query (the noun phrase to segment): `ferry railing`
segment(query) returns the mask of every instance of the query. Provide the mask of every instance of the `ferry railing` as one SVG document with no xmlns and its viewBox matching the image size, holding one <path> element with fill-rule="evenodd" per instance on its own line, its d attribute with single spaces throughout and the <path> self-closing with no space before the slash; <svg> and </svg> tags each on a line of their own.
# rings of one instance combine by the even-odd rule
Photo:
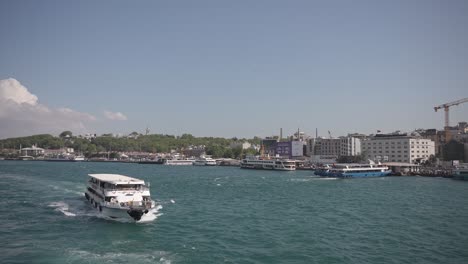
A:
<svg viewBox="0 0 468 264">
<path fill-rule="evenodd" d="M 107 202 L 107 201 L 103 203 L 103 204 L 108 207 L 120 208 L 133 207 L 141 207 L 150 208 L 153 206 L 153 202 L 151 201 L 136 201 L 118 202 Z"/>
</svg>

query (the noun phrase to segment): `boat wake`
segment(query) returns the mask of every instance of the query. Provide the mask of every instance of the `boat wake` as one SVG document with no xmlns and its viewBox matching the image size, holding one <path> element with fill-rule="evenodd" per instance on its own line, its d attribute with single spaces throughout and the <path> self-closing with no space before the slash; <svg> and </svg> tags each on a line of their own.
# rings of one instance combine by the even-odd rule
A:
<svg viewBox="0 0 468 264">
<path fill-rule="evenodd" d="M 124 223 L 133 223 L 133 221 L 126 219 L 112 218 L 101 214 L 96 210 L 87 204 L 83 204 L 81 200 L 79 201 L 66 203 L 65 201 L 52 202 L 47 206 L 55 209 L 53 210 L 59 212 L 68 217 L 94 217 L 102 219 Z M 159 211 L 163 208 L 162 205 L 158 204 L 145 215 L 138 223 L 146 223 L 155 221 L 159 216 L 164 215 Z"/>
<path fill-rule="evenodd" d="M 172 260 L 168 259 L 172 256 L 169 252 L 161 251 L 156 251 L 149 253 L 130 253 L 114 252 L 100 253 L 83 250 L 73 249 L 68 251 L 68 263 L 82 263 L 84 259 L 86 262 L 93 263 L 153 263 L 170 264 Z"/>
<path fill-rule="evenodd" d="M 337 180 L 341 178 L 333 177 L 328 177 L 314 176 L 316 175 L 305 178 L 300 178 L 290 179 L 287 181 L 296 182 L 307 182 L 314 181 L 331 180 Z"/>
<path fill-rule="evenodd" d="M 159 212 L 163 207 L 161 206 L 163 205 L 157 205 L 156 207 L 150 210 L 149 211 L 147 215 L 138 222 L 140 223 L 144 223 L 151 222 L 155 220 L 160 216 L 164 214 Z"/>
<path fill-rule="evenodd" d="M 67 216 L 76 216 L 76 214 L 69 211 L 69 205 L 66 203 L 62 201 L 58 202 L 53 202 L 48 205 L 50 207 L 56 208 L 55 209 L 55 211 L 58 211 L 62 213 Z"/>
<path fill-rule="evenodd" d="M 146 215 L 142 216 L 141 220 L 136 223 L 147 223 L 155 221 L 159 216 L 163 215 L 163 213 L 158 212 L 163 208 L 162 205 L 157 205 L 156 207 L 150 210 L 149 211 Z M 103 215 L 93 210 L 91 214 L 86 214 L 86 216 L 96 217 L 102 219 L 116 222 L 125 223 L 135 223 L 134 221 L 124 218 L 126 219 L 120 218 L 112 218 L 108 216 Z"/>
</svg>

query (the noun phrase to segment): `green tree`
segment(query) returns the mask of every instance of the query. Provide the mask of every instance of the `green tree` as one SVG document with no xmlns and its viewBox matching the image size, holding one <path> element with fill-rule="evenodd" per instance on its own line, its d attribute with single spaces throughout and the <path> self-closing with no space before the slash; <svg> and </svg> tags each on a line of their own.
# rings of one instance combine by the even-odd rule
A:
<svg viewBox="0 0 468 264">
<path fill-rule="evenodd" d="M 242 157 L 243 149 L 243 148 L 239 146 L 240 147 L 233 148 L 232 151 L 232 158 L 234 158 L 238 159 Z"/>
<path fill-rule="evenodd" d="M 64 132 L 60 133 L 59 137 L 62 138 L 71 138 L 73 135 L 71 131 L 62 131 Z"/>
</svg>

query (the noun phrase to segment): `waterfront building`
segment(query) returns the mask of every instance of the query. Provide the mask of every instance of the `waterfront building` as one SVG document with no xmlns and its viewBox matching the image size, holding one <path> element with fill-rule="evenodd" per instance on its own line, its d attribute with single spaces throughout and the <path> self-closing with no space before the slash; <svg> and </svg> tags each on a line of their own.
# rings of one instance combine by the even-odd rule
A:
<svg viewBox="0 0 468 264">
<path fill-rule="evenodd" d="M 28 148 L 21 148 L 20 151 L 20 155 L 23 156 L 28 156 L 35 157 L 40 156 L 44 154 L 44 149 L 42 148 L 37 147 L 36 145 L 32 145 L 32 147 Z"/>
<path fill-rule="evenodd" d="M 468 130 L 466 122 L 459 122 L 457 126 L 453 127 L 449 127 L 447 131 L 443 130 L 430 129 L 419 131 L 420 135 L 424 138 L 434 141 L 435 145 L 435 155 L 439 156 L 442 154 L 444 145 L 448 143 L 446 139 L 446 133 L 448 132 L 450 139 L 463 143 L 468 143 Z"/>
<path fill-rule="evenodd" d="M 252 144 L 248 143 L 250 142 L 244 141 L 246 142 L 236 141 L 238 142 L 234 142 L 230 143 L 230 148 L 239 148 L 239 147 L 243 149 L 243 150 L 247 149 L 252 148 Z"/>
<path fill-rule="evenodd" d="M 365 153 L 367 158 L 375 161 L 390 162 L 396 162 L 417 163 L 425 161 L 429 159 L 431 155 L 435 155 L 435 142 L 429 139 L 425 139 L 420 136 L 403 134 L 378 134 L 363 141 L 361 145 L 363 153 Z"/>
<path fill-rule="evenodd" d="M 287 142 L 282 141 L 284 142 L 277 142 L 275 146 L 275 150 L 274 154 L 279 157 L 286 158 L 296 158 L 303 157 L 304 155 L 304 143 L 301 141 L 285 141 Z"/>
<path fill-rule="evenodd" d="M 268 137 L 264 139 L 262 139 L 261 146 L 263 150 L 263 155 L 271 156 L 275 156 L 276 152 L 276 146 L 278 142 L 278 139 L 273 137 Z"/>
<path fill-rule="evenodd" d="M 310 156 L 324 156 L 331 157 L 333 156 L 337 158 L 341 156 L 357 156 L 361 154 L 361 141 L 359 138 L 348 136 L 349 137 L 329 138 L 312 138 L 307 141 L 307 146 L 306 153 Z"/>
</svg>

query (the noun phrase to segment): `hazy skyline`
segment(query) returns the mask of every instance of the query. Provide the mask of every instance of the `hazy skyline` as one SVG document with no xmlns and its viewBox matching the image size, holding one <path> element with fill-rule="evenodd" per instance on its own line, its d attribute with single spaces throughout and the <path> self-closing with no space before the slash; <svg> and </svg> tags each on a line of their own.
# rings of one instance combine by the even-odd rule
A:
<svg viewBox="0 0 468 264">
<path fill-rule="evenodd" d="M 81 133 L 143 133 L 147 125 L 152 133 L 175 134 L 191 133 L 196 136 L 247 137 L 277 135 L 282 127 L 286 136 L 300 129 L 313 136 L 317 127 L 321 136 L 326 136 L 328 130 L 335 136 L 356 132 L 364 133 L 402 131 L 420 128 L 442 128 L 444 124 L 444 111 L 434 113 L 434 106 L 468 97 L 468 2 L 463 0 L 443 1 L 131 1 L 1 1 L 0 7 L 0 138 L 46 133 L 57 134 L 65 130 Z M 450 108 L 451 125 L 468 120 L 468 103 Z"/>
</svg>

